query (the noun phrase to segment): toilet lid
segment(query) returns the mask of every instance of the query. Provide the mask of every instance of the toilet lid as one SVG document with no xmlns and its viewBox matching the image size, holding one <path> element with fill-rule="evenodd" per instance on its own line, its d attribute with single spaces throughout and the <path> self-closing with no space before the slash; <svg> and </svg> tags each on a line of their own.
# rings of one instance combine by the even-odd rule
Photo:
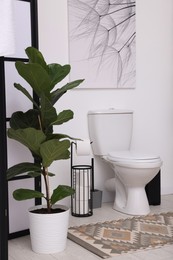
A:
<svg viewBox="0 0 173 260">
<path fill-rule="evenodd" d="M 133 151 L 120 151 L 118 152 L 112 152 L 108 153 L 108 159 L 119 162 L 123 161 L 132 162 L 152 162 L 150 161 L 155 162 L 161 159 L 159 158 L 161 157 L 151 154 L 141 153 Z"/>
</svg>

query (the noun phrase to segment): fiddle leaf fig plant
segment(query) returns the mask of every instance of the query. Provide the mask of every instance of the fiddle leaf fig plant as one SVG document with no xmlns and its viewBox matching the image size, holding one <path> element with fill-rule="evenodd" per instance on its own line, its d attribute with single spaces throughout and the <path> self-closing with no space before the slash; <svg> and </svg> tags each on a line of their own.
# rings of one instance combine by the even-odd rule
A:
<svg viewBox="0 0 173 260">
<path fill-rule="evenodd" d="M 36 190 L 24 189 L 18 189 L 13 192 L 13 196 L 17 201 L 36 198 L 43 198 L 46 200 L 47 208 L 47 212 L 51 214 L 52 207 L 56 202 L 68 196 L 72 195 L 74 191 L 70 186 L 64 185 L 59 185 L 50 195 L 49 178 L 55 175 L 55 174 L 49 172 L 49 168 L 55 160 L 64 160 L 70 158 L 70 153 L 69 149 L 71 144 L 70 140 L 73 138 L 65 134 L 59 133 L 54 133 L 53 126 L 62 124 L 69 121 L 73 118 L 73 112 L 69 109 L 57 113 L 56 109 L 54 106 L 56 103 L 67 91 L 76 87 L 83 82 L 83 79 L 78 80 L 68 83 L 61 87 L 54 89 L 58 83 L 62 81 L 70 72 L 70 65 L 51 64 L 47 64 L 41 52 L 33 47 L 29 47 L 25 50 L 29 59 L 28 64 L 18 60 L 15 64 L 17 70 L 19 74 L 30 86 L 33 91 L 37 96 L 39 101 L 37 104 L 27 89 L 26 89 L 18 83 L 14 83 L 14 87 L 25 95 L 33 104 L 33 108 L 25 112 L 19 111 L 13 113 L 10 120 L 10 127 L 8 130 L 8 137 L 17 141 L 29 149 L 34 159 L 34 162 L 23 162 L 10 167 L 7 171 L 7 178 L 8 180 L 24 173 L 32 177 L 43 176 L 45 187 L 45 194 Z"/>
</svg>

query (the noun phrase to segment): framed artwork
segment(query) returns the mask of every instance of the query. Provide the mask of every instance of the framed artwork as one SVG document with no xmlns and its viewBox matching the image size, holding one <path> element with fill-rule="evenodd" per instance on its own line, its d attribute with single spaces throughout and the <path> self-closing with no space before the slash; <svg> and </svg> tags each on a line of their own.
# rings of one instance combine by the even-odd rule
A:
<svg viewBox="0 0 173 260">
<path fill-rule="evenodd" d="M 77 78 L 84 78 L 85 80 L 81 87 L 84 88 L 135 88 L 136 68 L 136 64 L 135 60 L 136 56 L 136 26 L 135 28 L 136 21 L 135 16 L 136 5 L 135 1 L 129 0 L 68 0 L 69 35 L 69 62 L 72 67 L 70 76 L 70 80 L 74 80 Z"/>
</svg>

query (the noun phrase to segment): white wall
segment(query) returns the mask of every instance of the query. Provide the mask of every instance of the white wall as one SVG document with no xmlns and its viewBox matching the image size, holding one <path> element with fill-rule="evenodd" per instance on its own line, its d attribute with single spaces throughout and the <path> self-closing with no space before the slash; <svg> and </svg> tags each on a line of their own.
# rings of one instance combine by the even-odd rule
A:
<svg viewBox="0 0 173 260">
<path fill-rule="evenodd" d="M 162 194 L 166 194 L 173 193 L 173 72 L 173 0 L 136 0 L 137 4 L 137 16 L 136 20 L 137 38 L 137 78 L 136 89 L 131 90 L 105 89 L 76 89 L 65 94 L 57 105 L 57 109 L 61 110 L 69 108 L 73 110 L 75 114 L 75 119 L 62 126 L 60 130 L 72 136 L 84 138 L 88 137 L 87 120 L 87 113 L 89 109 L 108 108 L 112 107 L 119 108 L 129 108 L 134 110 L 134 120 L 133 139 L 132 148 L 140 150 L 146 150 L 160 155 L 163 160 L 161 187 Z M 68 27 L 67 0 L 39 0 L 39 46 L 46 58 L 47 62 L 56 62 L 62 64 L 69 63 L 68 56 Z M 57 171 L 58 175 L 52 181 L 53 188 L 59 182 L 70 183 L 70 161 L 59 161 L 54 164 L 51 171 Z M 113 175 L 112 171 L 109 169 L 98 160 L 95 160 L 95 182 L 96 188 L 103 189 L 105 179 Z M 104 200 L 107 201 L 113 197 L 108 193 L 104 191 Z M 80 158 L 80 162 L 85 161 L 90 162 L 90 157 L 85 158 Z"/>
</svg>

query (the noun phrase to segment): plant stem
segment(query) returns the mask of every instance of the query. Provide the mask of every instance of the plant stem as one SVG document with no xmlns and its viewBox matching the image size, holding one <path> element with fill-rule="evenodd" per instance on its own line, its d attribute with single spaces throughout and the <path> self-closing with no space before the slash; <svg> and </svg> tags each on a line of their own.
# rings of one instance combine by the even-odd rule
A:
<svg viewBox="0 0 173 260">
<path fill-rule="evenodd" d="M 46 193 L 47 210 L 49 214 L 51 212 L 51 208 L 50 197 L 49 182 L 48 169 L 49 168 L 45 167 L 47 168 L 43 167 L 43 173 L 45 185 Z"/>
<path fill-rule="evenodd" d="M 40 129 L 41 130 L 43 131 L 42 127 L 41 118 L 39 114 L 38 117 L 38 118 Z"/>
<path fill-rule="evenodd" d="M 46 193 L 46 194 L 47 210 L 49 214 L 51 211 L 51 206 L 50 193 L 49 182 L 48 169 L 47 167 L 43 167 L 43 173 L 45 185 Z M 39 116 L 38 114 L 39 126 L 40 124 L 40 129 L 43 131 L 41 120 L 40 114 Z"/>
</svg>

